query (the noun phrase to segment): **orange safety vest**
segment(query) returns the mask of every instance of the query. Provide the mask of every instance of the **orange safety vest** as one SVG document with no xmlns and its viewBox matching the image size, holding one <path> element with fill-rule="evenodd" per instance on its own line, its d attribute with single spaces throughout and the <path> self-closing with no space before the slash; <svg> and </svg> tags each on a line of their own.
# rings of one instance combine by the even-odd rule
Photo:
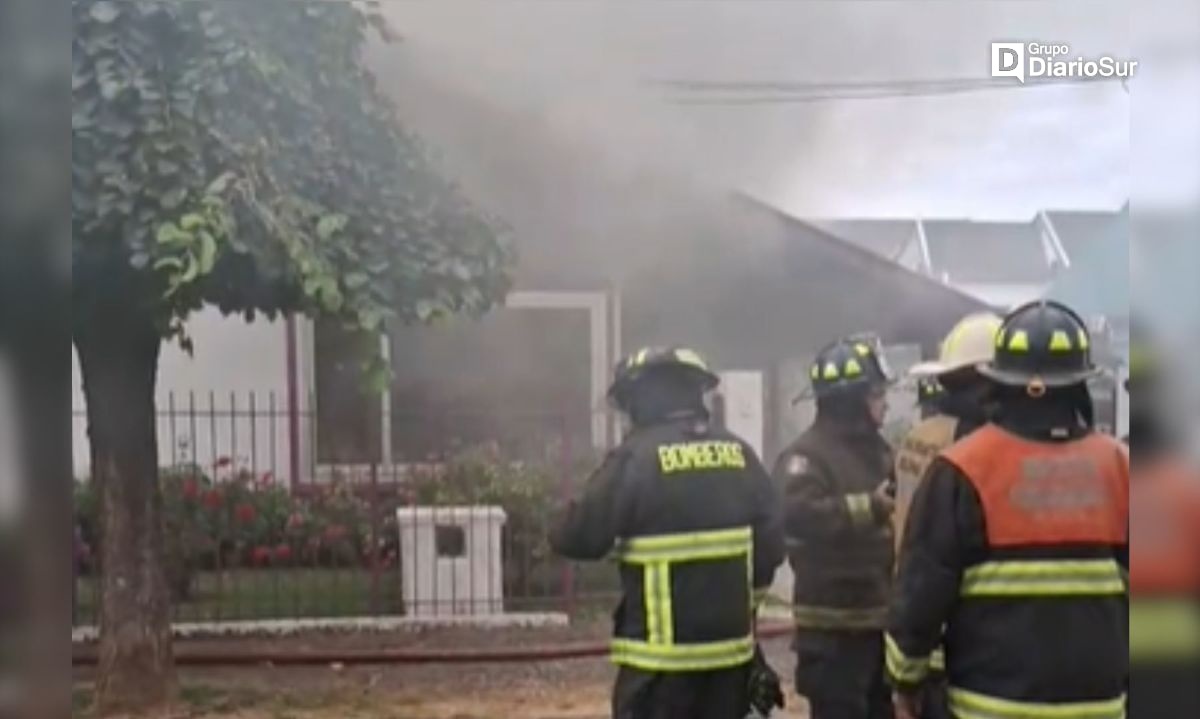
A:
<svg viewBox="0 0 1200 719">
<path fill-rule="evenodd" d="M 976 489 L 984 511 L 988 542 L 993 548 L 1090 544 L 1118 545 L 1126 543 L 1129 499 L 1129 464 L 1126 449 L 1110 436 L 1094 433 L 1074 441 L 1055 443 L 1026 440 L 994 425 L 987 425 L 944 452 L 943 456 L 962 471 Z"/>
</svg>

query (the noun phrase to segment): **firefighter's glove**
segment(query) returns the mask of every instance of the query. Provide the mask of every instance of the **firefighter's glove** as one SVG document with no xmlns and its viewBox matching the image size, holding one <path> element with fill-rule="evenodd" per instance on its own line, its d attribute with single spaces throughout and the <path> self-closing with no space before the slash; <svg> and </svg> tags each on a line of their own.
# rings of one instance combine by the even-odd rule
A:
<svg viewBox="0 0 1200 719">
<path fill-rule="evenodd" d="M 874 515 L 882 521 L 885 521 L 891 517 L 895 509 L 895 495 L 896 491 L 895 484 L 890 480 L 884 480 L 873 492 L 871 498 L 871 504 Z"/>
<path fill-rule="evenodd" d="M 754 659 L 750 668 L 749 681 L 749 693 L 751 706 L 761 717 L 769 717 L 773 710 L 777 708 L 782 709 L 785 705 L 785 697 L 779 676 L 768 664 L 759 646 L 756 646 Z"/>
</svg>

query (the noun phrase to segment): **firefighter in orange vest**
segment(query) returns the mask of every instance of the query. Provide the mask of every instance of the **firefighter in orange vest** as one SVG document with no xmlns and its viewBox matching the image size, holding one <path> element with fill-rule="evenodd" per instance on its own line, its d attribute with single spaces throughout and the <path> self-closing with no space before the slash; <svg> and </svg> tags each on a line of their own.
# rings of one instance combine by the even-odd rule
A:
<svg viewBox="0 0 1200 719">
<path fill-rule="evenodd" d="M 940 643 L 944 646 L 949 710 L 958 719 L 1119 719 L 1126 717 L 1128 504 L 1129 460 L 1123 444 L 1094 430 L 1087 380 L 1098 372 L 1091 361 L 1089 333 L 1077 314 L 1059 303 L 1038 300 L 1010 312 L 997 334 L 994 359 L 978 368 L 993 384 L 993 420 L 941 453 L 931 466 L 915 495 L 908 519 L 886 640 L 887 663 L 899 719 L 920 716 L 920 688 L 930 672 L 931 654 Z"/>
<path fill-rule="evenodd" d="M 1130 441 L 1135 444 L 1130 508 L 1131 554 L 1130 579 L 1130 660 L 1131 666 L 1130 707 L 1139 719 L 1162 719 L 1200 716 L 1200 689 L 1196 679 L 1200 674 L 1200 473 L 1178 458 L 1179 442 L 1172 423 L 1164 421 L 1163 381 L 1158 364 L 1134 325 L 1127 390 L 1138 395 L 1130 411 Z"/>
<path fill-rule="evenodd" d="M 810 369 L 811 386 L 818 407 L 815 422 L 781 454 L 774 473 L 785 494 L 785 524 L 789 545 L 789 558 L 795 577 L 793 600 L 797 662 L 795 677 L 798 693 L 808 698 L 812 719 L 883 719 L 892 715 L 889 691 L 883 673 L 883 635 L 894 563 L 892 453 L 880 430 L 886 410 L 886 389 L 892 381 L 877 337 L 861 334 L 836 341 L 820 351 Z"/>
<path fill-rule="evenodd" d="M 992 360 L 995 348 L 995 338 L 1003 320 L 993 313 L 976 313 L 963 318 L 952 329 L 941 344 L 938 360 L 917 364 L 908 372 L 918 380 L 918 388 L 932 384 L 938 388 L 938 394 L 932 402 L 932 412 L 913 427 L 901 442 L 896 454 L 897 505 L 894 521 L 898 541 L 903 537 L 908 510 L 913 496 L 930 463 L 940 452 L 987 422 L 990 384 L 976 369 L 977 365 Z M 922 719 L 940 719 L 947 717 L 943 655 L 940 649 L 932 653 L 930 675 L 923 690 Z"/>
</svg>

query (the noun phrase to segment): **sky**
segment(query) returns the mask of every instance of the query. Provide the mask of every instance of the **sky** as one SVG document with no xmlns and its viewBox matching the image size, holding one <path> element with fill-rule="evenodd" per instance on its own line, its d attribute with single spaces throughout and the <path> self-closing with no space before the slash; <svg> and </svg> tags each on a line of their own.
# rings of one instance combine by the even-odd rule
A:
<svg viewBox="0 0 1200 719">
<path fill-rule="evenodd" d="M 987 80 L 990 41 L 1067 43 L 1073 54 L 1130 57 L 1129 3 L 1112 1 L 960 2 L 899 0 L 787 1 L 664 0 L 643 3 L 584 0 L 439 0 L 435 2 L 385 2 L 388 17 L 402 38 L 403 69 L 485 108 L 534 119 L 557 140 L 588 148 L 608 172 L 664 172 L 713 186 L 747 191 L 797 215 L 812 217 L 961 217 L 1026 219 L 1041 208 L 1116 209 L 1130 194 L 1130 93 L 1117 82 L 982 90 L 948 95 L 709 105 L 679 103 L 716 95 L 667 88 L 661 81 L 808 83 L 887 83 L 966 78 Z M 446 153 L 470 152 L 470 147 L 447 147 Z"/>
</svg>

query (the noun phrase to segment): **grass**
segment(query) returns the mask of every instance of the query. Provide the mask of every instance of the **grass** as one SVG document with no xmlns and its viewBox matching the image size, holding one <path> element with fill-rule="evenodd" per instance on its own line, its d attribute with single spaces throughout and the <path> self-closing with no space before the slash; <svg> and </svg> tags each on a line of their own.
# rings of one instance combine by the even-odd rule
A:
<svg viewBox="0 0 1200 719">
<path fill-rule="evenodd" d="M 377 605 L 372 603 L 372 575 L 367 569 L 246 569 L 198 573 L 191 597 L 175 606 L 175 622 L 202 622 L 302 618 L 324 618 L 404 615 L 404 609 L 399 570 L 383 570 L 379 576 Z M 506 592 L 506 609 L 510 611 L 558 611 L 563 607 L 560 591 L 561 569 L 547 564 L 537 570 L 528 584 L 515 582 Z M 611 594 L 617 587 L 616 569 L 608 563 L 589 563 L 575 568 L 577 592 L 584 598 L 599 592 Z M 75 625 L 95 624 L 97 603 L 95 579 L 86 576 L 77 582 L 77 609 Z"/>
<path fill-rule="evenodd" d="M 367 569 L 277 569 L 265 570 L 244 569 L 222 572 L 202 572 L 197 575 L 191 597 L 175 605 L 175 622 L 197 622 L 300 618 L 329 618 L 403 614 L 403 605 L 398 571 L 384 571 L 379 576 L 377 606 L 372 604 L 372 575 Z M 96 616 L 96 581 L 90 577 L 78 580 L 78 599 L 77 624 L 93 624 Z"/>
</svg>

